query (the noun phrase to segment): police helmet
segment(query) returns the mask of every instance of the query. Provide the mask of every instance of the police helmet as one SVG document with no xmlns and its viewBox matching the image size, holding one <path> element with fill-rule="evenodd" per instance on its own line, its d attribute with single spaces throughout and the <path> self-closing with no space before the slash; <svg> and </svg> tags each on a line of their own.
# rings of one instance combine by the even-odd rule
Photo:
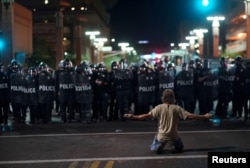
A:
<svg viewBox="0 0 250 168">
<path fill-rule="evenodd" d="M 83 60 L 79 63 L 84 66 L 89 66 L 89 62 L 85 60 Z"/>
<path fill-rule="evenodd" d="M 235 59 L 236 62 L 241 62 L 242 61 L 242 57 L 240 56 L 236 56 Z"/>
<path fill-rule="evenodd" d="M 128 65 L 127 64 L 127 60 L 125 59 L 121 59 L 119 62 L 120 68 L 123 69 L 127 69 Z"/>
<path fill-rule="evenodd" d="M 148 68 L 147 67 L 149 66 L 149 62 L 146 60 L 144 59 L 140 61 L 139 66 L 140 67 Z"/>
<path fill-rule="evenodd" d="M 80 63 L 79 65 L 75 67 L 75 71 L 78 73 L 82 73 L 84 70 L 83 71 L 83 67 Z"/>
<path fill-rule="evenodd" d="M 48 71 L 48 65 L 46 63 L 42 62 L 41 62 L 38 67 L 39 67 L 39 70 L 42 71 Z"/>
<path fill-rule="evenodd" d="M 22 66 L 15 60 L 12 60 L 9 66 L 10 71 L 16 73 L 21 71 L 22 70 Z"/>
<path fill-rule="evenodd" d="M 33 76 L 37 75 L 37 71 L 38 72 L 36 67 L 30 67 L 28 70 L 29 75 Z"/>
<path fill-rule="evenodd" d="M 188 64 L 184 62 L 182 65 L 182 70 L 187 71 L 188 69 Z"/>
<path fill-rule="evenodd" d="M 63 69 L 64 65 L 64 60 L 61 60 L 58 65 L 59 70 L 60 69 Z"/>
<path fill-rule="evenodd" d="M 69 69 L 73 68 L 73 64 L 69 59 L 65 59 L 63 62 L 63 68 L 65 69 Z"/>
<path fill-rule="evenodd" d="M 111 64 L 111 70 L 118 69 L 118 62 L 117 61 L 113 61 Z"/>
<path fill-rule="evenodd" d="M 208 59 L 204 59 L 203 63 L 203 67 L 207 69 L 210 68 L 210 61 Z"/>
<path fill-rule="evenodd" d="M 192 59 L 188 64 L 188 69 L 194 69 L 195 67 L 195 63 Z"/>
<path fill-rule="evenodd" d="M 222 65 L 226 65 L 228 60 L 227 61 L 227 57 L 226 59 L 224 56 L 220 58 L 220 63 L 221 67 Z"/>
<path fill-rule="evenodd" d="M 105 66 L 105 64 L 103 63 L 98 63 L 96 68 L 97 68 L 98 71 L 102 71 L 106 69 Z"/>
<path fill-rule="evenodd" d="M 170 62 L 170 63 L 167 64 L 167 70 L 173 70 L 175 68 L 174 64 Z"/>
</svg>

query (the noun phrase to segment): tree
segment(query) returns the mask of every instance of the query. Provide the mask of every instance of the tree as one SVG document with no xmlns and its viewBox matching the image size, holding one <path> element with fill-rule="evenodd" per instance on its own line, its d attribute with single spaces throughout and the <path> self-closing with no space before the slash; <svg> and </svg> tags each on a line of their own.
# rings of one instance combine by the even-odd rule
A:
<svg viewBox="0 0 250 168">
<path fill-rule="evenodd" d="M 54 50 L 49 46 L 47 44 L 45 40 L 38 38 L 34 38 L 33 41 L 33 54 L 25 59 L 27 60 L 25 61 L 28 67 L 34 66 L 38 66 L 40 62 L 45 62 L 49 67 L 54 68 L 55 68 L 56 60 L 56 54 Z"/>
</svg>

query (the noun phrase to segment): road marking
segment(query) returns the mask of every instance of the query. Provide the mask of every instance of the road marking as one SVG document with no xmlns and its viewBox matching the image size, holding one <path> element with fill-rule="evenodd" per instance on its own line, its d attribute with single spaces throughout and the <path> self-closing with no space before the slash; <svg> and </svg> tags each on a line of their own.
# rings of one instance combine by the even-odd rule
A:
<svg viewBox="0 0 250 168">
<path fill-rule="evenodd" d="M 72 162 L 68 168 L 76 168 L 79 162 L 75 162 L 77 161 L 73 162 Z"/>
<path fill-rule="evenodd" d="M 105 166 L 104 168 L 113 168 L 114 162 L 116 161 L 111 160 L 113 161 L 108 161 Z"/>
<path fill-rule="evenodd" d="M 82 168 L 89 168 L 91 164 L 91 162 L 89 161 L 85 161 Z"/>
<path fill-rule="evenodd" d="M 73 134 L 75 133 L 69 134 L 41 134 L 37 135 L 33 134 L 27 135 L 4 135 L 0 136 L 0 140 L 2 138 L 14 138 L 31 137 L 52 137 L 69 136 L 90 136 L 107 135 L 141 135 L 154 134 L 157 132 L 121 132 L 117 133 L 89 133 Z M 250 130 L 209 130 L 205 131 L 179 131 L 180 134 L 200 133 L 222 133 L 239 132 L 250 132 Z"/>
<path fill-rule="evenodd" d="M 91 165 L 90 168 L 98 168 L 101 162 L 99 161 L 101 160 L 96 160 L 98 161 L 94 161 Z"/>
<path fill-rule="evenodd" d="M 169 156 L 165 156 L 141 157 L 123 157 L 105 158 L 87 158 L 69 159 L 63 159 L 45 160 L 31 160 L 7 161 L 0 161 L 0 165 L 7 165 L 18 164 L 25 164 L 44 163 L 52 163 L 69 162 L 88 162 L 93 161 L 95 162 L 91 164 L 91 166 L 96 165 L 99 163 L 100 165 L 100 161 L 122 161 L 141 160 L 150 160 L 169 159 L 192 159 L 203 158 L 207 158 L 207 155 L 170 155 L 172 156 L 167 155 Z M 111 166 L 111 163 L 110 164 Z"/>
</svg>

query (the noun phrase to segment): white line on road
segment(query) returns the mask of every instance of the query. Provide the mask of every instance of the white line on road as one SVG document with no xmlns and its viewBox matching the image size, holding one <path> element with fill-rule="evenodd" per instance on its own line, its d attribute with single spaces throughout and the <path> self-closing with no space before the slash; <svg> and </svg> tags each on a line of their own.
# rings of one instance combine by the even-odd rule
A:
<svg viewBox="0 0 250 168">
<path fill-rule="evenodd" d="M 62 134 L 44 134 L 34 135 L 36 134 L 30 135 L 6 135 L 0 136 L 0 140 L 2 138 L 14 138 L 31 137 L 52 137 L 69 136 L 88 136 L 105 135 L 141 135 L 154 134 L 157 132 L 127 132 L 123 131 L 125 132 L 113 133 L 80 133 L 74 134 L 76 133 Z M 222 133 L 239 132 L 250 132 L 250 130 L 211 130 L 207 131 L 179 131 L 180 134 L 201 133 Z"/>
<path fill-rule="evenodd" d="M 167 159 L 192 159 L 203 158 L 207 158 L 207 155 L 181 155 L 183 156 L 177 155 L 174 155 L 170 156 L 163 156 L 145 157 L 126 157 L 102 158 L 87 158 L 69 159 L 63 159 L 45 160 L 29 160 L 11 161 L 0 161 L 0 165 L 7 164 L 26 164 L 43 163 L 52 163 L 69 162 L 76 162 L 93 161 L 111 161 L 109 160 L 118 161 L 125 161 L 130 160 L 128 161 L 135 160 L 150 160 Z"/>
</svg>

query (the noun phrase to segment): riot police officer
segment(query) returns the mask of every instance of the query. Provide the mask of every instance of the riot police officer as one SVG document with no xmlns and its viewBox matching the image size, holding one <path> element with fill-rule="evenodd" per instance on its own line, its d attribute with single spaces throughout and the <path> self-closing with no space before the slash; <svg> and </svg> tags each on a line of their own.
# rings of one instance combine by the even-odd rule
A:
<svg viewBox="0 0 250 168">
<path fill-rule="evenodd" d="M 171 63 L 166 67 L 165 68 L 162 64 L 157 66 L 156 73 L 156 80 L 157 78 L 156 87 L 156 101 L 155 105 L 161 104 L 162 103 L 161 98 L 162 93 L 165 89 L 169 89 L 174 90 L 174 85 L 175 71 L 173 66 Z"/>
<path fill-rule="evenodd" d="M 92 121 L 92 109 L 93 91 L 92 87 L 91 78 L 92 73 L 91 69 L 86 61 L 82 61 L 76 68 L 76 74 L 74 79 L 75 91 L 75 99 L 76 111 L 79 112 L 80 116 L 80 121 L 83 123 L 91 123 Z"/>
<path fill-rule="evenodd" d="M 55 78 L 58 78 L 60 73 L 63 71 L 63 64 L 64 60 L 61 60 L 58 65 L 58 68 L 56 69 L 54 74 Z M 59 111 L 60 104 L 58 99 L 58 95 L 56 93 L 55 96 L 55 111 L 59 114 L 60 114 Z M 58 81 L 58 79 L 55 79 L 55 81 Z"/>
<path fill-rule="evenodd" d="M 75 94 L 74 79 L 74 70 L 72 62 L 69 59 L 65 59 L 63 62 L 63 70 L 59 75 L 59 77 L 57 77 L 56 86 L 56 92 L 58 95 L 58 99 L 60 103 L 60 109 L 61 121 L 66 124 L 67 120 L 70 124 L 74 118 L 74 98 Z M 68 116 L 67 114 L 68 112 Z"/>
<path fill-rule="evenodd" d="M 13 111 L 14 119 L 16 123 L 21 123 L 19 122 L 25 123 L 26 117 L 26 110 L 23 105 L 23 96 L 24 80 L 23 69 L 20 63 L 19 64 L 16 60 L 12 60 L 9 66 L 10 84 L 10 101 Z"/>
<path fill-rule="evenodd" d="M 113 61 L 111 64 L 111 69 L 108 75 L 109 77 L 109 94 L 110 98 L 109 107 L 109 112 L 108 121 L 117 120 L 118 118 L 118 110 L 116 98 L 116 90 L 115 85 L 116 83 L 115 72 L 118 68 L 119 63 L 117 61 Z"/>
<path fill-rule="evenodd" d="M 246 70 L 243 66 L 242 63 L 243 61 L 241 56 L 237 56 L 235 59 L 235 77 L 233 83 L 233 108 L 232 117 L 242 118 L 243 107 L 245 107 L 245 114 L 247 114 L 246 103 L 247 102 L 246 97 L 246 78 L 247 80 L 246 74 Z"/>
<path fill-rule="evenodd" d="M 202 60 L 200 58 L 196 58 L 194 62 L 194 86 L 193 90 L 194 88 L 194 94 L 193 92 L 194 97 L 194 101 L 192 107 L 192 111 L 195 111 L 196 110 L 196 106 L 198 103 L 198 108 L 201 109 L 200 104 L 198 102 L 199 96 L 199 92 L 201 85 L 200 87 L 200 82 L 198 81 L 199 75 L 202 69 Z"/>
<path fill-rule="evenodd" d="M 218 93 L 218 100 L 216 108 L 216 116 L 222 118 L 226 118 L 228 114 L 228 110 L 229 102 L 232 101 L 233 95 L 232 89 L 234 78 L 234 69 L 228 66 L 228 59 L 224 57 L 221 57 L 220 60 L 220 66 L 218 69 L 219 80 Z"/>
<path fill-rule="evenodd" d="M 218 79 L 218 71 L 211 69 L 210 66 L 211 62 L 207 59 L 205 59 L 203 63 L 203 67 L 201 71 L 200 72 L 198 79 L 199 85 L 199 102 L 200 114 L 204 114 L 208 111 L 213 111 L 214 109 L 214 101 L 217 97 L 218 87 L 219 82 Z"/>
<path fill-rule="evenodd" d="M 40 73 L 38 75 L 38 93 L 39 113 L 37 118 L 42 120 L 43 123 L 48 123 L 52 121 L 52 111 L 53 105 L 55 98 L 55 80 L 52 75 L 48 70 L 48 66 L 46 63 L 42 62 L 39 65 L 39 69 Z"/>
<path fill-rule="evenodd" d="M 175 91 L 177 102 L 177 104 L 184 108 L 186 110 L 192 113 L 194 112 L 192 108 L 192 107 L 194 100 L 194 94 L 193 96 L 194 90 L 193 88 L 194 76 L 192 67 L 189 67 L 189 64 L 185 63 L 183 63 L 182 66 L 182 70 L 178 73 L 176 74 L 175 81 Z"/>
<path fill-rule="evenodd" d="M 30 114 L 30 123 L 33 124 L 35 123 L 36 115 L 37 115 L 38 97 L 38 84 L 37 71 L 36 67 L 31 67 L 28 69 L 28 73 L 24 80 L 24 88 L 23 90 L 24 98 L 23 102 L 24 106 L 25 109 L 29 108 Z"/>
<path fill-rule="evenodd" d="M 154 71 L 148 66 L 148 62 L 146 60 L 142 60 L 140 63 L 140 65 L 138 73 L 138 89 L 137 87 L 138 95 L 138 112 L 135 113 L 140 114 L 144 114 L 148 112 L 150 108 L 151 105 L 154 105 L 155 101 L 155 93 L 156 87 L 155 83 L 156 79 Z"/>
<path fill-rule="evenodd" d="M 247 114 L 245 114 L 245 119 L 248 119 L 250 116 L 249 117 L 250 105 L 249 103 L 250 99 L 250 61 L 247 61 L 246 64 L 246 102 Z M 245 110 L 246 112 L 246 109 Z"/>
<path fill-rule="evenodd" d="M 9 104 L 9 78 L 7 74 L 4 69 L 4 66 L 1 62 L 0 65 L 0 124 L 3 123 L 5 124 L 3 125 L 7 125 L 8 123 Z"/>
<path fill-rule="evenodd" d="M 120 113 L 120 117 L 122 121 L 126 121 L 125 120 L 123 117 L 124 114 L 129 112 L 130 110 L 130 104 L 131 98 L 130 98 L 132 90 L 131 81 L 132 83 L 132 72 L 128 67 L 127 63 L 125 59 L 121 59 L 119 62 L 119 69 L 117 69 L 114 71 L 115 79 L 115 84 L 114 86 L 116 90 L 116 99 L 118 107 Z"/>
<path fill-rule="evenodd" d="M 93 115 L 94 119 L 98 121 L 107 120 L 107 115 L 108 103 L 110 99 L 108 93 L 108 72 L 104 64 L 105 63 L 99 63 L 96 68 L 97 68 L 96 78 L 94 82 L 94 97 L 93 104 L 96 108 Z"/>
</svg>

